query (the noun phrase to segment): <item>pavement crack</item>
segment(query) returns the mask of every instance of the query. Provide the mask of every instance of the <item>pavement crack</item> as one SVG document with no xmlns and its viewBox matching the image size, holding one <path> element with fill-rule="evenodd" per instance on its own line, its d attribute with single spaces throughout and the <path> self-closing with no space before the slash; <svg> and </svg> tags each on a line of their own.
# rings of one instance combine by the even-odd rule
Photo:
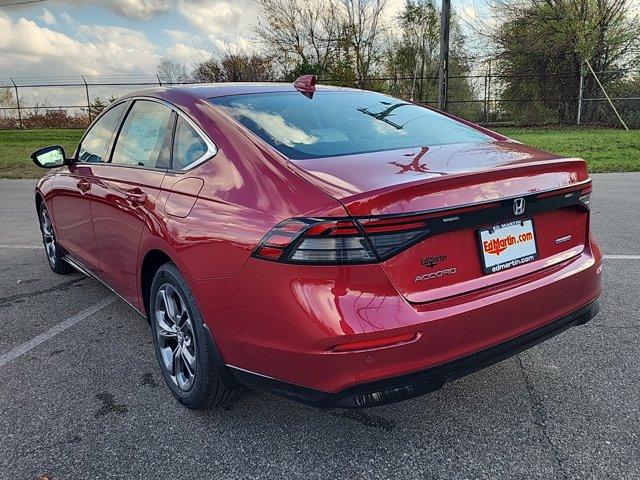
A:
<svg viewBox="0 0 640 480">
<path fill-rule="evenodd" d="M 31 298 L 42 295 L 66 289 L 71 286 L 74 286 L 79 283 L 85 280 L 87 278 L 83 276 L 72 280 L 60 283 L 52 287 L 32 292 L 27 292 L 13 295 L 6 297 L 0 298 L 0 305 L 6 304 L 14 301 L 22 299 Z"/>
<path fill-rule="evenodd" d="M 515 356 L 522 374 L 529 399 L 530 407 L 531 412 L 535 426 L 539 429 L 552 451 L 558 467 L 562 474 L 562 478 L 569 478 L 559 449 L 552 440 L 547 430 L 546 419 L 546 414 L 539 398 L 535 391 L 532 381 L 525 368 L 520 355 Z"/>
</svg>

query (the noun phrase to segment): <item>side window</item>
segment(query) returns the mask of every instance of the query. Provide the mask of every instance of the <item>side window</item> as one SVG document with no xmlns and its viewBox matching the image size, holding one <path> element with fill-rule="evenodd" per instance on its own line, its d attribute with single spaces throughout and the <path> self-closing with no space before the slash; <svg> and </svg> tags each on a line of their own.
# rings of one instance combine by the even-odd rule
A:
<svg viewBox="0 0 640 480">
<path fill-rule="evenodd" d="M 108 151 L 111 139 L 117 126 L 117 123 L 125 107 L 126 101 L 113 107 L 100 117 L 96 123 L 91 128 L 83 139 L 78 151 L 78 162 L 89 162 L 96 163 L 108 161 Z"/>
<path fill-rule="evenodd" d="M 169 165 L 171 142 L 174 114 L 171 109 L 157 102 L 140 100 L 135 102 L 128 114 L 116 142 L 111 162 L 115 164 L 152 168 L 167 169 Z"/>
<path fill-rule="evenodd" d="M 172 170 L 180 170 L 190 165 L 205 155 L 208 149 L 205 142 L 195 130 L 191 127 L 187 121 L 180 117 L 177 118 L 176 129 L 173 149 L 172 166 Z"/>
</svg>

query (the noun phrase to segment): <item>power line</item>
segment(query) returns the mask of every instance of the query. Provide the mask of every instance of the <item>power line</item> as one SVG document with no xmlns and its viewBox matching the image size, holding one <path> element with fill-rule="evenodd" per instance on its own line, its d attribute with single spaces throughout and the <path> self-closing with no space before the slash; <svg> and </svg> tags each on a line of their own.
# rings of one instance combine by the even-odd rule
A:
<svg viewBox="0 0 640 480">
<path fill-rule="evenodd" d="M 15 1 L 11 1 L 8 3 L 4 3 L 4 1 L 0 0 L 0 7 L 16 6 L 27 5 L 27 4 L 40 3 L 45 1 L 47 0 L 29 0 Z"/>
</svg>

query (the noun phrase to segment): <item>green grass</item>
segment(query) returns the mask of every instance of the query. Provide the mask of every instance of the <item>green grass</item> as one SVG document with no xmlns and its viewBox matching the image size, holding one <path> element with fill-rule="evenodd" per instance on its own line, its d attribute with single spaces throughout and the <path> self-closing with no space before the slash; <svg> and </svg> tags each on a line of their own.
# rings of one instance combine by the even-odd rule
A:
<svg viewBox="0 0 640 480">
<path fill-rule="evenodd" d="M 504 128 L 499 130 L 501 133 L 530 145 L 568 157 L 581 157 L 588 161 L 590 172 L 640 171 L 640 130 L 627 131 L 612 129 L 588 129 L 566 128 L 551 129 L 533 128 Z M 30 153 L 43 146 L 54 144 L 62 145 L 69 155 L 73 152 L 82 134 L 83 129 L 40 129 L 38 130 L 18 130 L 0 131 L 0 178 L 38 178 L 43 175 L 43 170 L 36 167 L 29 157 Z"/>
<path fill-rule="evenodd" d="M 565 128 L 559 129 L 517 128 L 501 128 L 499 132 L 529 145 L 567 157 L 578 157 L 587 160 L 590 172 L 607 172 L 640 171 L 640 130 L 594 129 Z"/>
<path fill-rule="evenodd" d="M 0 130 L 0 178 L 39 178 L 43 175 L 44 170 L 35 166 L 29 155 L 39 148 L 49 145 L 60 145 L 64 147 L 67 155 L 72 155 L 84 130 L 80 129 L 36 129 L 34 130 Z"/>
</svg>

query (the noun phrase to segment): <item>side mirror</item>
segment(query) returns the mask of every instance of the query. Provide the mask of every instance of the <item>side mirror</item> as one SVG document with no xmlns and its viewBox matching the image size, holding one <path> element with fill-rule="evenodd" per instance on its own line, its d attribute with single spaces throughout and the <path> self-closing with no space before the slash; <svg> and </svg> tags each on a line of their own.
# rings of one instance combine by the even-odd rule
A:
<svg viewBox="0 0 640 480">
<path fill-rule="evenodd" d="M 31 154 L 31 158 L 36 165 L 43 168 L 52 168 L 59 167 L 65 164 L 66 158 L 64 149 L 60 146 L 49 146 L 39 149 Z"/>
</svg>

